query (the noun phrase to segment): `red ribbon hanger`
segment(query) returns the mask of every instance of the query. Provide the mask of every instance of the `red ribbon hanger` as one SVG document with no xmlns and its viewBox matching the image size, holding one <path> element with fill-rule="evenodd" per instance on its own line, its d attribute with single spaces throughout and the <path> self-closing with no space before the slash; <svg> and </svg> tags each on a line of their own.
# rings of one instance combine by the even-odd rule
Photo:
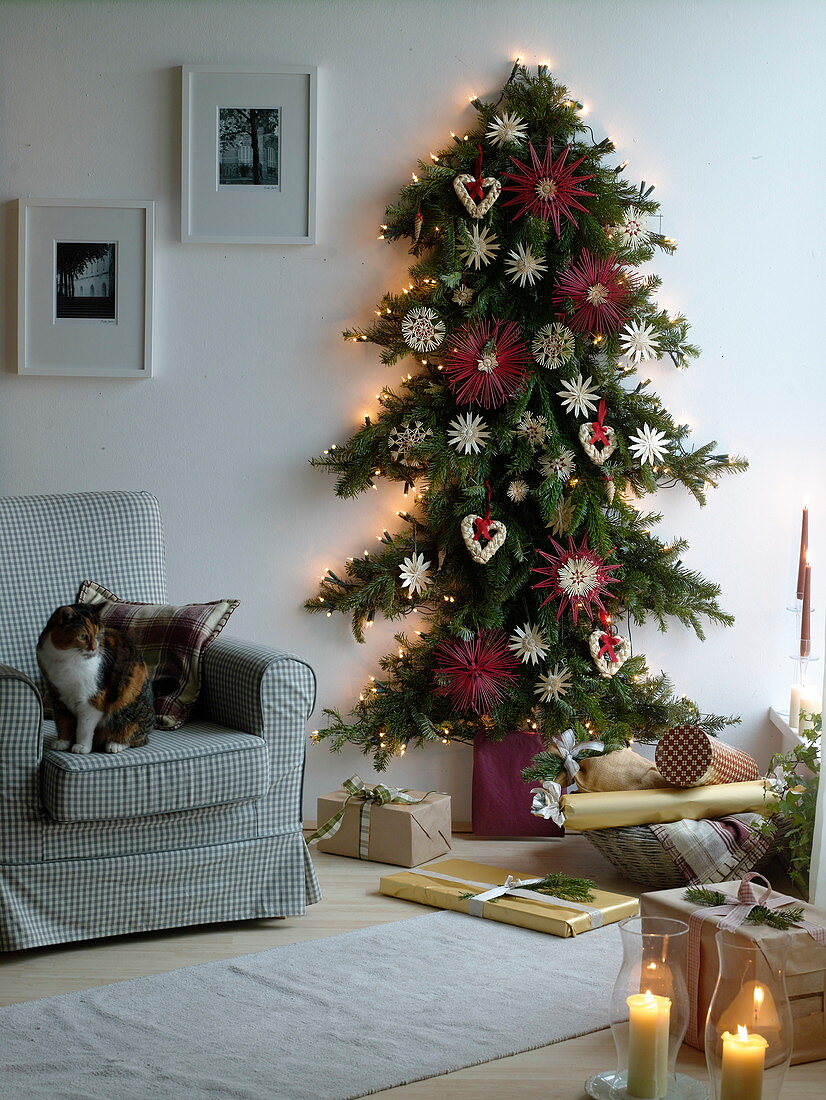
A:
<svg viewBox="0 0 826 1100">
<path fill-rule="evenodd" d="M 490 483 L 486 480 L 485 485 L 487 489 L 487 499 L 488 505 L 485 517 L 476 517 L 473 525 L 474 533 L 474 537 L 473 541 L 479 541 L 484 537 L 489 543 L 492 539 L 490 531 L 490 526 L 493 521 L 491 515 L 491 492 Z"/>
<path fill-rule="evenodd" d="M 483 153 L 483 148 L 481 144 L 478 145 L 478 155 L 476 159 L 474 171 L 474 179 L 466 185 L 469 196 L 476 202 L 482 202 L 485 196 L 483 185 L 482 167 Z"/>
<path fill-rule="evenodd" d="M 618 660 L 615 649 L 618 640 L 617 636 L 606 631 L 600 637 L 600 647 L 598 655 L 600 657 L 606 654 L 612 663 L 616 663 Z"/>
<path fill-rule="evenodd" d="M 608 446 L 610 442 L 605 430 L 604 421 L 607 409 L 605 400 L 601 399 L 599 406 L 597 419 L 591 423 L 592 435 L 590 439 L 590 445 L 594 445 L 598 442 L 602 443 L 604 446 Z"/>
</svg>

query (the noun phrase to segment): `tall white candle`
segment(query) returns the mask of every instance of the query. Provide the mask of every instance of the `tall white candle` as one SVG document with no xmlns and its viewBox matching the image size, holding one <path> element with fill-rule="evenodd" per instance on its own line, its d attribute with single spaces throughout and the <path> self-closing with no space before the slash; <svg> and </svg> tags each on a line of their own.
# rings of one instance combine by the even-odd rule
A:
<svg viewBox="0 0 826 1100">
<path fill-rule="evenodd" d="M 763 1036 L 753 1033 L 749 1033 L 746 1027 L 738 1025 L 737 1034 L 733 1035 L 727 1031 L 722 1033 L 722 1060 L 720 1094 L 720 1100 L 761 1100 L 763 1088 L 763 1074 L 767 1041 Z"/>
<path fill-rule="evenodd" d="M 628 1064 L 626 1091 L 629 1096 L 645 1100 L 657 1100 L 665 1096 L 667 1090 L 668 1046 L 671 1000 L 666 997 L 653 995 L 649 990 L 642 994 L 635 994 L 628 997 L 626 1002 L 629 1009 L 629 1031 Z"/>
</svg>

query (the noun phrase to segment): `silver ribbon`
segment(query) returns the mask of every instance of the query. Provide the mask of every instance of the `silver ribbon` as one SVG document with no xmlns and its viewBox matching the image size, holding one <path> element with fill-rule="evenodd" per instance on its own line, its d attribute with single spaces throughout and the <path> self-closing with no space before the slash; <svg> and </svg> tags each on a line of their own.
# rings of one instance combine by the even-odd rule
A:
<svg viewBox="0 0 826 1100">
<path fill-rule="evenodd" d="M 433 879 L 442 880 L 476 888 L 485 887 L 484 891 L 469 898 L 469 916 L 483 917 L 484 903 L 506 894 L 541 902 L 552 906 L 565 908 L 590 915 L 592 929 L 604 926 L 604 917 L 602 911 L 598 908 L 525 888 L 541 881 L 541 878 L 521 880 L 509 875 L 503 885 L 491 887 L 483 883 L 444 874 L 425 868 L 415 868 L 410 873 Z"/>
<path fill-rule="evenodd" d="M 584 751 L 591 750 L 601 753 L 606 749 L 603 741 L 597 740 L 578 742 L 575 733 L 569 728 L 561 734 L 553 736 L 551 740 L 559 755 L 563 761 L 564 767 L 571 784 L 581 769 L 577 757 Z"/>
<path fill-rule="evenodd" d="M 561 784 L 550 780 L 545 780 L 541 787 L 533 788 L 531 792 L 533 796 L 531 808 L 531 814 L 552 821 L 561 828 L 565 823 L 565 815 L 561 807 L 561 801 L 563 790 Z"/>
</svg>

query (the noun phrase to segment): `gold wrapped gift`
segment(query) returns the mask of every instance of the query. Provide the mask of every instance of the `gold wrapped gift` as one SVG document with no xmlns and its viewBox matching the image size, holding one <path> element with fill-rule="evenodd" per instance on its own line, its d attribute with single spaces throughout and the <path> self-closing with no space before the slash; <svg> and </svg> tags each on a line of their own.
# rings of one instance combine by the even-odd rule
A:
<svg viewBox="0 0 826 1100">
<path fill-rule="evenodd" d="M 766 780 L 712 785 L 683 789 L 654 789 L 571 794 L 562 796 L 560 806 L 565 818 L 565 830 L 579 831 L 650 824 L 668 823 L 680 820 L 698 820 L 748 812 L 767 815 L 773 812 L 776 795 L 767 788 Z"/>
<path fill-rule="evenodd" d="M 383 894 L 443 909 L 448 909 L 563 937 L 573 936 L 604 924 L 613 923 L 638 913 L 638 898 L 595 889 L 593 899 L 588 905 L 555 899 L 536 893 L 531 898 L 530 877 L 521 873 L 463 860 L 450 859 L 422 867 L 381 877 L 380 889 Z M 509 891 L 487 901 L 478 896 L 492 892 L 493 887 L 503 887 L 509 879 L 517 880 Z"/>
</svg>

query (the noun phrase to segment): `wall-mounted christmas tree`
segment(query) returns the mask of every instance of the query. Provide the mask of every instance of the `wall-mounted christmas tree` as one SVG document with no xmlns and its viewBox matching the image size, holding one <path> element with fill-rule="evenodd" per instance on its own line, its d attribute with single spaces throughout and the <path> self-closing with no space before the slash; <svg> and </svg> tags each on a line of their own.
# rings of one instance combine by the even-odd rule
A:
<svg viewBox="0 0 826 1100">
<path fill-rule="evenodd" d="M 610 139 L 597 140 L 581 118 L 581 107 L 542 65 L 534 76 L 517 63 L 501 94 L 489 103 L 474 99 L 478 124 L 420 166 L 386 215 L 383 238 L 409 241 L 414 259 L 406 289 L 384 295 L 371 326 L 344 333 L 348 340 L 373 342 L 388 366 L 407 359 L 405 381 L 379 394 L 380 410 L 343 443 L 312 462 L 336 472 L 338 496 L 353 497 L 384 477 L 410 488 L 410 510 L 399 512 L 401 531 L 382 535 L 380 548 L 327 573 L 307 610 L 350 615 L 358 641 L 377 614 L 396 620 L 416 611 L 415 631 L 398 635 L 398 650 L 381 660 L 381 673 L 366 686 L 349 718 L 328 709 L 329 724 L 315 735 L 336 749 L 353 742 L 382 769 L 411 743 L 469 741 L 481 730 L 496 739 L 514 730 L 535 730 L 546 740 L 571 727 L 581 741 L 599 737 L 610 747 L 656 739 L 667 727 L 691 720 L 713 733 L 727 722 L 676 695 L 666 674 L 650 674 L 643 654 L 631 654 L 630 625 L 652 619 L 664 630 L 671 616 L 703 635 L 701 622 L 732 623 L 716 602 L 720 589 L 683 564 L 684 540 L 660 541 L 652 531 L 660 517 L 643 509 L 641 499 L 665 486 L 684 485 L 700 503 L 722 474 L 744 469 L 745 461 L 715 452 L 715 443 L 689 448 L 687 427 L 676 423 L 636 368 L 652 359 L 668 359 L 679 369 L 699 352 L 688 340 L 686 319 L 657 307 L 658 277 L 635 270 L 675 242 L 657 232 L 652 187 L 625 182 Z M 534 777 L 555 778 L 561 763 L 557 754 L 539 753 Z"/>
</svg>

